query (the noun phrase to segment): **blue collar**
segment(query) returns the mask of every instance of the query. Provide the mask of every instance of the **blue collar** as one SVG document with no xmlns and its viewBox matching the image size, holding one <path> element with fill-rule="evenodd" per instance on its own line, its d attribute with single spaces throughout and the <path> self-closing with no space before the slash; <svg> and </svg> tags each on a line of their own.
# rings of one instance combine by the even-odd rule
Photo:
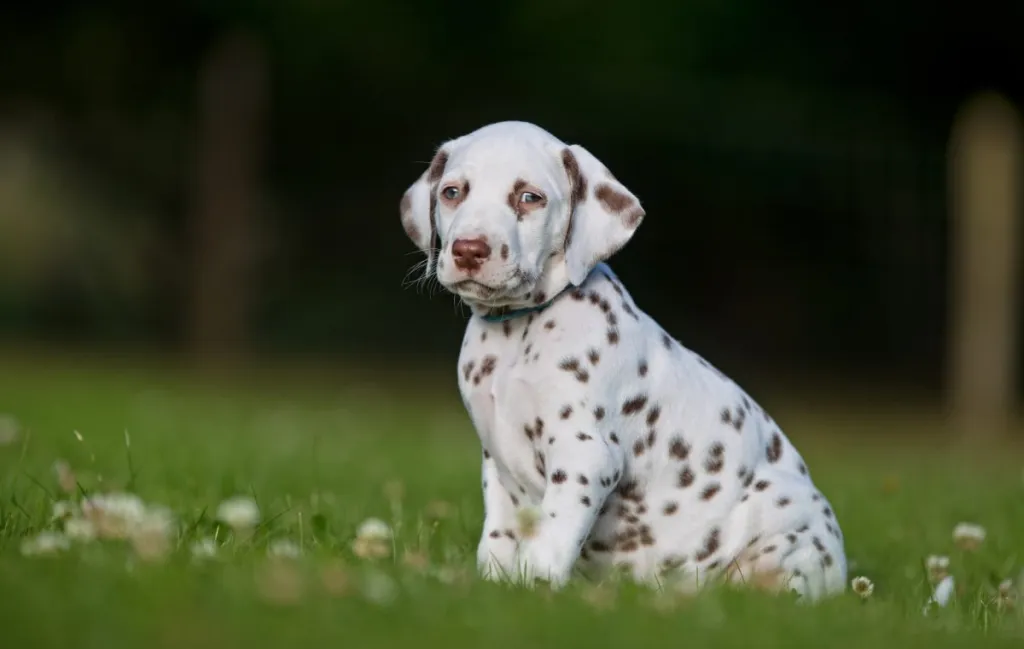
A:
<svg viewBox="0 0 1024 649">
<path fill-rule="evenodd" d="M 557 294 L 553 297 L 545 302 L 538 305 L 531 306 L 494 313 L 489 313 L 478 316 L 486 322 L 495 323 L 503 322 L 529 314 L 539 312 L 545 309 L 566 292 L 576 288 L 570 283 Z"/>
</svg>

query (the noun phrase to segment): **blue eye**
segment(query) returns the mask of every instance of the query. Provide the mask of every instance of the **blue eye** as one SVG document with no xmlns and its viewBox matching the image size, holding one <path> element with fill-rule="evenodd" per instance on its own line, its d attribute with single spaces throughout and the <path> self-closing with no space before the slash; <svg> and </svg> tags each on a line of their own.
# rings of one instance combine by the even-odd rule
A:
<svg viewBox="0 0 1024 649">
<path fill-rule="evenodd" d="M 524 203 L 534 203 L 542 201 L 544 199 L 539 195 L 532 192 L 525 192 L 520 196 L 520 201 Z"/>
<path fill-rule="evenodd" d="M 454 186 L 448 186 L 442 190 L 442 195 L 445 199 L 450 200 L 454 200 L 458 197 L 460 193 L 458 188 Z"/>
</svg>

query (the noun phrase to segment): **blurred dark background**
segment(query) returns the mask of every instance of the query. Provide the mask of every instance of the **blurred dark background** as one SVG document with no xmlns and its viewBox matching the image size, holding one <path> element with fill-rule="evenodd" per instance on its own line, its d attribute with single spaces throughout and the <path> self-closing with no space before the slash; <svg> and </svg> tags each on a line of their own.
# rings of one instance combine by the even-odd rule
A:
<svg viewBox="0 0 1024 649">
<path fill-rule="evenodd" d="M 291 0 L 14 4 L 0 13 L 0 331 L 13 349 L 23 345 L 111 348 L 140 347 L 213 359 L 298 354 L 328 360 L 432 365 L 452 373 L 466 314 L 446 295 L 428 295 L 404 284 L 418 255 L 399 224 L 398 201 L 442 141 L 496 120 L 526 119 L 593 151 L 645 204 L 649 216 L 630 245 L 611 261 L 641 306 L 684 342 L 732 373 L 859 377 L 932 389 L 941 387 L 948 337 L 950 268 L 949 143 L 957 111 L 978 92 L 996 91 L 1012 104 L 1024 100 L 1024 3 L 985 1 L 945 5 L 920 0 L 829 3 L 794 0 L 711 2 L 528 0 L 505 3 L 295 0 Z"/>
</svg>

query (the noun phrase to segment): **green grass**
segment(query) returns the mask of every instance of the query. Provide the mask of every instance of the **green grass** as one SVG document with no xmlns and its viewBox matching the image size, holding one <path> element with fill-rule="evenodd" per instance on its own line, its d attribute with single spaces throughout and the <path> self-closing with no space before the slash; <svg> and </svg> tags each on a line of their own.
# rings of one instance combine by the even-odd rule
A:
<svg viewBox="0 0 1024 649">
<path fill-rule="evenodd" d="M 562 592 L 526 591 L 480 582 L 473 577 L 474 554 L 481 523 L 477 442 L 445 372 L 430 395 L 378 380 L 375 388 L 326 376 L 299 382 L 291 372 L 265 372 L 218 383 L 152 367 L 84 358 L 62 363 L 0 362 L 0 410 L 15 416 L 24 428 L 17 442 L 0 448 L 0 627 L 3 646 L 60 648 L 305 646 L 400 647 L 786 647 L 938 647 L 1018 646 L 1024 636 L 1024 603 L 1002 612 L 990 600 L 994 585 L 1024 568 L 1024 488 L 1018 451 L 963 454 L 944 447 L 941 426 L 929 415 L 829 412 L 762 399 L 797 442 L 843 524 L 854 575 L 865 575 L 875 582 L 875 595 L 865 602 L 850 594 L 810 607 L 752 592 L 712 590 L 690 600 L 668 601 L 645 589 L 575 582 Z M 22 557 L 21 542 L 47 524 L 54 499 L 63 498 L 52 467 L 58 458 L 70 464 L 84 492 L 126 489 L 176 512 L 180 526 L 171 555 L 155 564 L 137 559 L 128 544 L 108 541 L 79 545 L 55 557 Z M 237 540 L 213 520 L 218 502 L 239 493 L 257 499 L 265 520 L 250 540 Z M 949 607 L 926 617 L 920 613 L 929 592 L 923 561 L 930 554 L 949 555 L 961 592 Z M 368 517 L 382 518 L 394 527 L 393 559 L 362 560 L 351 552 L 356 529 Z M 960 520 L 980 523 L 989 533 L 978 553 L 960 553 L 952 543 L 951 530 Z M 216 560 L 196 563 L 189 555 L 192 540 L 214 534 L 224 543 Z M 302 558 L 278 564 L 267 558 L 267 544 L 285 538 L 302 546 Z M 407 552 L 428 562 L 426 569 L 402 561 Z"/>
</svg>

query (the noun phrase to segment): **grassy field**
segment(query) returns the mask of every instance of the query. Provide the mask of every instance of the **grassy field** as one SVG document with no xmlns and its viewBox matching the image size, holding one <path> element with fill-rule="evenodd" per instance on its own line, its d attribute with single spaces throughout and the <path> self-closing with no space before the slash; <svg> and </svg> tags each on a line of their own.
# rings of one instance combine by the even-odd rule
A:
<svg viewBox="0 0 1024 649">
<path fill-rule="evenodd" d="M 116 648 L 300 646 L 403 647 L 765 647 L 939 647 L 1019 646 L 1024 638 L 1024 603 L 998 599 L 996 584 L 1019 575 L 1024 564 L 1024 463 L 1019 449 L 953 451 L 935 418 L 921 415 L 828 409 L 760 397 L 801 448 L 819 485 L 831 499 L 846 534 L 853 575 L 872 579 L 875 593 L 864 601 L 853 593 L 812 607 L 753 593 L 713 590 L 691 599 L 671 598 L 625 585 L 574 583 L 563 592 L 525 591 L 479 582 L 473 577 L 473 559 L 481 522 L 477 445 L 452 385 L 439 381 L 434 395 L 382 380 L 370 385 L 325 376 L 303 382 L 272 370 L 218 383 L 135 364 L 84 359 L 54 363 L 0 361 L 0 411 L 18 419 L 19 433 L 0 433 L 0 625 L 4 647 Z M 25 540 L 62 525 L 51 521 L 55 501 L 81 501 L 84 495 L 120 489 L 170 509 L 176 517 L 167 549 L 151 539 L 76 541 L 53 555 L 24 555 Z M 959 589 L 949 607 L 922 615 L 930 590 L 925 558 L 947 555 Z M 256 500 L 262 517 L 254 530 L 235 532 L 215 520 L 219 503 L 236 495 Z M 392 526 L 394 540 L 377 547 L 355 542 L 359 525 L 370 517 Z M 988 533 L 974 553 L 956 549 L 951 532 L 959 521 L 978 523 Z M 193 546 L 216 539 L 215 557 L 193 557 Z M 383 548 L 387 557 L 365 556 L 367 547 Z M 270 555 L 298 550 L 295 558 Z"/>
</svg>

